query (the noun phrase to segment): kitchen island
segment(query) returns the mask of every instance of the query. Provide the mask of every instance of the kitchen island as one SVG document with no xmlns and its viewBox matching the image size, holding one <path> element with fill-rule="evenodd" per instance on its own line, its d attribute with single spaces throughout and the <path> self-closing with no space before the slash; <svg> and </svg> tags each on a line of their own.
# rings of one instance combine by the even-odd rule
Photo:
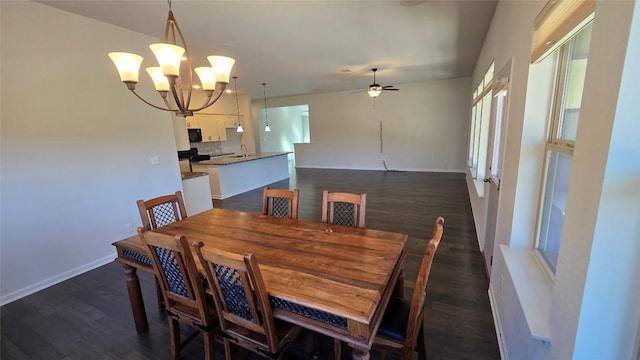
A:
<svg viewBox="0 0 640 360">
<path fill-rule="evenodd" d="M 191 163 L 194 172 L 208 172 L 211 190 L 211 198 L 221 200 L 285 179 L 289 178 L 288 156 L 289 152 L 280 152 L 276 153 L 264 153 L 248 155 L 237 155 L 216 157 L 208 160 Z"/>
</svg>

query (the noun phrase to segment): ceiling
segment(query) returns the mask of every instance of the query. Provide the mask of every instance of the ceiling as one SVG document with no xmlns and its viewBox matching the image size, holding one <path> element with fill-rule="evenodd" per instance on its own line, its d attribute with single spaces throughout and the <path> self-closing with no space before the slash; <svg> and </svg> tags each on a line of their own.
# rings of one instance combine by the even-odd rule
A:
<svg viewBox="0 0 640 360">
<path fill-rule="evenodd" d="M 380 85 L 394 85 L 430 80 L 471 76 L 498 0 L 428 0 L 424 1 L 384 0 L 319 1 L 309 0 L 287 1 L 233 1 L 173 0 L 172 6 L 175 17 L 187 42 L 195 66 L 208 66 L 206 55 L 224 55 L 237 59 L 232 74 L 238 77 L 238 92 L 256 98 L 263 98 L 262 82 L 267 83 L 267 97 L 274 97 L 364 89 L 373 82 L 371 68 L 378 68 L 376 79 Z M 165 0 L 94 0 L 50 1 L 44 0 L 38 2 L 162 39 L 168 8 Z M 137 53 L 145 58 L 141 67 L 156 66 L 151 50 L 147 49 L 105 49 L 105 54 L 110 51 L 124 51 Z M 140 81 L 151 81 L 141 70 Z"/>
</svg>

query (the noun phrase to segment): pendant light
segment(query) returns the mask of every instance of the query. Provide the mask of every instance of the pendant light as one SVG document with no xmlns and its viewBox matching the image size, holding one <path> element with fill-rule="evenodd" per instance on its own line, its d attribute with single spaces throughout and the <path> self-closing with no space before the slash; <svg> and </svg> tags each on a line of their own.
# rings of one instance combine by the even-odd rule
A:
<svg viewBox="0 0 640 360">
<path fill-rule="evenodd" d="M 245 132 L 242 126 L 240 121 L 239 106 L 238 96 L 237 85 L 237 76 L 233 76 L 234 81 L 235 93 L 236 102 L 237 112 L 237 127 L 236 131 L 239 133 Z"/>
<path fill-rule="evenodd" d="M 270 132 L 271 130 L 268 121 L 267 103 L 266 92 L 266 83 L 262 83 L 263 87 L 264 100 L 265 118 L 266 124 L 265 128 L 265 132 Z"/>
</svg>

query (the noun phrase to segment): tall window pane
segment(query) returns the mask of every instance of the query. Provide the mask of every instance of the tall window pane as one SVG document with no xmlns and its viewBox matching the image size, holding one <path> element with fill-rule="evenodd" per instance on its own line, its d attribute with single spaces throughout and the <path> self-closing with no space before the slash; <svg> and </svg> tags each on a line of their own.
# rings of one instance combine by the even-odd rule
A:
<svg viewBox="0 0 640 360">
<path fill-rule="evenodd" d="M 585 77 L 592 25 L 590 23 L 586 28 L 579 32 L 577 36 L 570 41 L 569 48 L 568 60 L 566 64 L 566 70 L 565 83 L 560 112 L 560 121 L 557 138 L 562 140 L 575 141 Z"/>
<path fill-rule="evenodd" d="M 546 174 L 544 183 L 545 187 L 540 229 L 540 236 L 537 249 L 554 273 L 556 267 L 565 212 L 565 207 L 572 160 L 572 155 L 553 150 L 549 150 L 547 156 L 547 162 Z"/>
</svg>

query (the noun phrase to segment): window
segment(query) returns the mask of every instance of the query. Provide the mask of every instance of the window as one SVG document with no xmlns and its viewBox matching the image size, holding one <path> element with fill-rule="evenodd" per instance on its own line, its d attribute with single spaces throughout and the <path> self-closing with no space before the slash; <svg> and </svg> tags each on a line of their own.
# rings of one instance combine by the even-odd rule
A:
<svg viewBox="0 0 640 360">
<path fill-rule="evenodd" d="M 473 93 L 473 97 L 471 113 L 468 159 L 468 164 L 479 196 L 482 196 L 484 188 L 483 183 L 487 161 L 487 153 L 490 117 L 491 112 L 492 92 L 494 72 L 494 63 L 492 63 Z"/>
<path fill-rule="evenodd" d="M 507 88 L 508 78 L 501 78 L 498 86 L 494 87 L 495 121 L 495 126 L 493 140 L 493 145 L 492 158 L 490 172 L 490 176 L 498 188 L 500 187 L 502 164 L 503 154 L 504 150 L 505 126 L 507 107 L 508 92 Z"/>
<path fill-rule="evenodd" d="M 567 195 L 573 152 L 575 143 L 587 63 L 592 23 L 590 23 L 581 29 L 567 42 L 552 52 L 543 62 L 551 61 L 555 62 L 555 68 L 554 97 L 550 111 L 550 125 L 548 138 L 545 148 L 545 156 L 538 220 L 536 251 L 552 273 L 556 271 L 561 236 L 565 213 L 565 204 Z"/>
</svg>

